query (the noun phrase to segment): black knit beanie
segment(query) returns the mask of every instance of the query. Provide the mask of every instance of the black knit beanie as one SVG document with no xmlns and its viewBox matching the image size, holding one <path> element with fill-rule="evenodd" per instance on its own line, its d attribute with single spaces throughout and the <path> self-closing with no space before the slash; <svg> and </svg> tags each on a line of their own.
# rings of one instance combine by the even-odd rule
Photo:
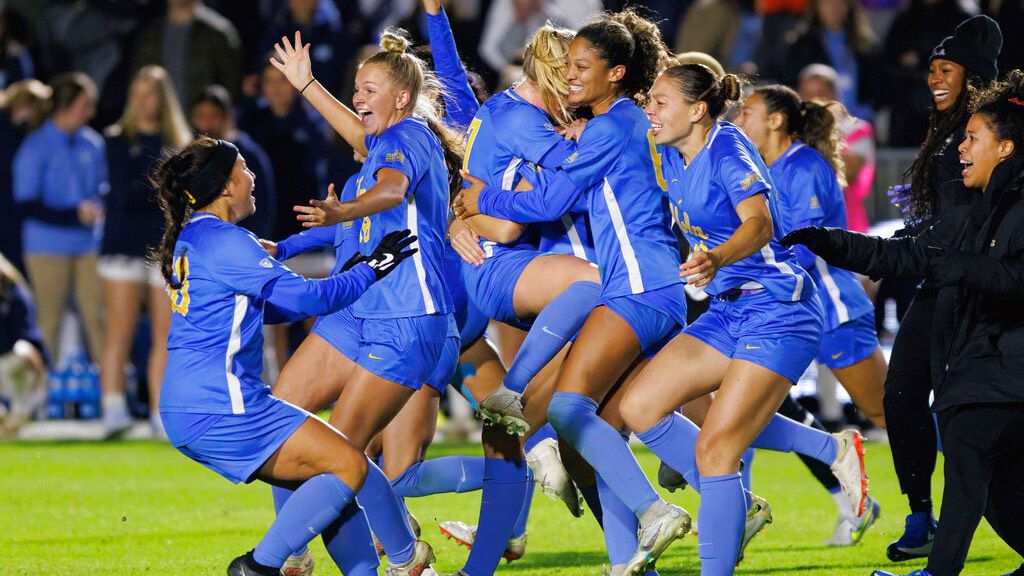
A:
<svg viewBox="0 0 1024 576">
<path fill-rule="evenodd" d="M 997 60 L 1003 43 L 1003 38 L 998 24 L 989 16 L 981 15 L 967 19 L 959 24 L 952 35 L 943 39 L 931 54 L 930 61 L 939 58 L 954 62 L 964 67 L 967 71 L 990 81 L 996 80 L 998 76 Z"/>
</svg>

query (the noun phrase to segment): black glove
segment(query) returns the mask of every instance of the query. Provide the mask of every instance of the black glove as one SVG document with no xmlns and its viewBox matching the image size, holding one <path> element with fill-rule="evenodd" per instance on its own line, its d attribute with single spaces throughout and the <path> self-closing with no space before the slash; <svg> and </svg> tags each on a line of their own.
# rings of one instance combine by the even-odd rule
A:
<svg viewBox="0 0 1024 576">
<path fill-rule="evenodd" d="M 814 226 L 802 228 L 789 233 L 781 239 L 780 244 L 788 247 L 797 244 L 801 244 L 805 246 L 813 253 L 820 255 L 830 246 L 829 232 L 826 228 Z"/>
<path fill-rule="evenodd" d="M 411 231 L 407 229 L 389 233 L 383 237 L 372 253 L 364 260 L 374 272 L 378 280 L 382 279 L 395 269 L 400 262 L 416 253 L 419 250 L 415 248 L 406 250 L 406 248 L 417 240 L 416 236 L 411 235 Z"/>
<path fill-rule="evenodd" d="M 932 258 L 928 264 L 928 281 L 935 285 L 942 287 L 960 284 L 964 279 L 973 259 L 972 255 L 960 252 L 948 252 L 942 255 Z"/>
<path fill-rule="evenodd" d="M 344 265 L 341 267 L 340 272 L 345 272 L 349 270 L 356 265 L 366 260 L 366 257 L 357 250 L 350 259 L 346 261 Z"/>
</svg>

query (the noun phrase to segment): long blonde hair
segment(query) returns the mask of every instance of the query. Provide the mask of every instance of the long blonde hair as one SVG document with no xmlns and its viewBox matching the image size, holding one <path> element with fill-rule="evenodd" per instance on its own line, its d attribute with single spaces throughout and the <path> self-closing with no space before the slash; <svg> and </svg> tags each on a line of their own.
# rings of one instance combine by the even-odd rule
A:
<svg viewBox="0 0 1024 576">
<path fill-rule="evenodd" d="M 176 150 L 182 148 L 193 140 L 193 135 L 188 123 L 185 118 L 173 87 L 169 74 L 163 67 L 156 65 L 146 65 L 137 72 L 132 81 L 132 87 L 138 82 L 153 82 L 156 86 L 161 97 L 160 132 L 165 145 Z M 119 120 L 107 130 L 107 134 L 114 136 L 122 136 L 131 141 L 135 141 L 138 135 L 137 122 L 137 111 L 132 107 L 130 99 Z"/>
<path fill-rule="evenodd" d="M 441 97 L 444 91 L 435 74 L 429 70 L 425 62 L 409 50 L 410 42 L 405 31 L 399 28 L 384 30 L 380 40 L 380 47 L 384 50 L 367 58 L 360 66 L 372 64 L 383 66 L 387 71 L 389 78 L 396 87 L 409 91 L 413 115 L 424 119 L 441 142 L 449 177 L 450 196 L 454 197 L 462 189 L 462 179 L 460 174 L 465 146 L 464 136 L 446 125 L 443 119 Z"/>
<path fill-rule="evenodd" d="M 42 124 L 50 110 L 52 90 L 49 86 L 36 79 L 25 79 L 13 83 L 0 93 L 0 109 L 11 111 L 22 106 L 29 106 L 33 112 L 29 122 L 29 129 L 34 130 Z"/>
<path fill-rule="evenodd" d="M 565 76 L 569 47 L 575 36 L 575 31 L 557 27 L 548 22 L 535 32 L 524 49 L 523 72 L 527 80 L 539 88 L 546 107 L 557 123 L 564 126 L 572 119 L 568 106 L 569 84 Z"/>
</svg>

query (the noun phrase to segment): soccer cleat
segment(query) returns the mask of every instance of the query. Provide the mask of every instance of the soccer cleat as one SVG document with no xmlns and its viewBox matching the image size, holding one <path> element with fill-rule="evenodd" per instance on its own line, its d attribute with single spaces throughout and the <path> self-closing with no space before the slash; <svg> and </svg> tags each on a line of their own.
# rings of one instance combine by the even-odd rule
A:
<svg viewBox="0 0 1024 576">
<path fill-rule="evenodd" d="M 903 576 L 898 574 L 897 574 L 886 571 L 881 570 L 877 570 L 872 572 L 872 576 Z M 926 570 L 916 570 L 906 575 L 907 576 L 932 576 L 931 573 Z"/>
<path fill-rule="evenodd" d="M 826 545 L 836 547 L 852 546 L 859 542 L 868 528 L 875 522 L 880 515 L 880 506 L 878 502 L 868 496 L 868 502 L 865 511 L 861 516 L 852 518 L 841 515 L 835 527 L 833 537 L 826 541 Z"/>
<path fill-rule="evenodd" d="M 409 512 L 407 519 L 414 536 L 418 539 L 421 534 L 421 527 L 417 519 Z M 375 535 L 371 532 L 372 541 L 377 554 L 378 558 L 382 558 L 386 556 L 386 553 L 382 545 Z"/>
<path fill-rule="evenodd" d="M 407 518 L 411 529 L 414 535 L 418 539 L 421 535 L 421 526 L 415 516 L 409 513 Z"/>
<path fill-rule="evenodd" d="M 495 426 L 504 428 L 510 435 L 525 436 L 531 429 L 523 412 L 522 395 L 501 385 L 480 403 L 478 409 L 478 415 L 485 425 Z"/>
<path fill-rule="evenodd" d="M 578 518 L 583 515 L 581 496 L 575 484 L 568 474 L 561 460 L 558 441 L 552 438 L 548 438 L 538 443 L 527 455 L 527 461 L 534 474 L 535 479 L 544 494 L 551 499 L 563 501 L 573 516 Z"/>
<path fill-rule="evenodd" d="M 256 562 L 253 556 L 253 549 L 242 556 L 236 558 L 232 561 L 227 569 L 227 576 L 279 576 L 279 569 L 262 565 Z"/>
<path fill-rule="evenodd" d="M 673 493 L 677 490 L 684 490 L 688 484 L 683 476 L 664 462 L 661 461 L 657 475 L 658 485 Z"/>
<path fill-rule="evenodd" d="M 743 537 L 737 559 L 737 566 L 743 560 L 746 547 L 755 536 L 768 524 L 772 523 L 773 520 L 771 507 L 767 501 L 753 493 L 749 493 L 751 498 L 751 505 L 747 513 L 745 524 Z"/>
<path fill-rule="evenodd" d="M 1017 568 L 1014 572 L 1003 575 L 1004 576 L 1024 576 L 1024 564 L 1021 565 L 1021 566 Z"/>
<path fill-rule="evenodd" d="M 400 565 L 389 565 L 385 572 L 385 576 L 438 576 L 436 571 L 431 566 L 436 559 L 431 547 L 428 543 L 422 540 L 417 540 L 415 544 L 414 555 L 407 563 Z"/>
<path fill-rule="evenodd" d="M 133 420 L 126 410 L 120 411 L 112 411 L 109 413 L 104 413 L 102 417 L 103 433 L 104 440 L 111 440 L 119 438 L 131 428 L 133 424 Z"/>
<path fill-rule="evenodd" d="M 638 533 L 638 549 L 625 567 L 623 572 L 624 576 L 639 576 L 645 573 L 668 547 L 674 541 L 682 538 L 689 532 L 692 522 L 691 516 L 682 508 L 671 504 L 662 499 L 652 505 L 643 515 L 640 520 L 640 527 Z"/>
<path fill-rule="evenodd" d="M 312 576 L 314 565 L 313 557 L 307 549 L 303 555 L 293 555 L 288 558 L 282 566 L 280 570 L 280 576 Z"/>
<path fill-rule="evenodd" d="M 917 558 L 927 557 L 931 553 L 937 523 L 930 512 L 919 512 L 911 514 L 906 517 L 904 532 L 899 539 L 889 544 L 887 551 L 887 557 L 895 563 Z"/>
<path fill-rule="evenodd" d="M 382 545 L 376 536 L 376 535 L 371 532 L 371 535 L 374 547 L 379 560 L 383 558 L 387 555 Z"/>
<path fill-rule="evenodd" d="M 476 526 L 457 521 L 442 521 L 439 525 L 439 531 L 449 539 L 454 540 L 456 544 L 471 549 L 475 540 L 477 528 Z M 525 555 L 525 551 L 527 540 L 527 535 L 524 531 L 522 535 L 516 536 L 510 539 L 507 544 L 502 556 L 508 563 L 521 559 Z"/>
<path fill-rule="evenodd" d="M 621 564 L 610 567 L 605 566 L 602 576 L 623 576 L 626 565 L 625 564 Z M 643 576 L 660 576 L 653 565 L 646 571 Z"/>
<path fill-rule="evenodd" d="M 859 517 L 865 512 L 868 491 L 868 478 L 865 470 L 863 441 L 859 432 L 852 430 L 845 430 L 831 435 L 838 441 L 837 455 L 835 460 L 831 465 L 831 470 L 839 481 L 842 489 L 849 499 L 852 508 Z"/>
</svg>

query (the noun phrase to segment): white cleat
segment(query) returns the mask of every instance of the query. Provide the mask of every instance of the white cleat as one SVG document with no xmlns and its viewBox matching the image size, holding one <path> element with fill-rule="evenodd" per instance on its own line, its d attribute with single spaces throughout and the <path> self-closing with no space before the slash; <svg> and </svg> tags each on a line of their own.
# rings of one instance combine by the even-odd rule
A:
<svg viewBox="0 0 1024 576">
<path fill-rule="evenodd" d="M 478 405 L 478 414 L 485 425 L 497 426 L 503 428 L 510 434 L 524 437 L 531 429 L 523 412 L 522 395 L 507 388 L 502 384 Z"/>
<path fill-rule="evenodd" d="M 456 544 L 472 549 L 478 527 L 458 521 L 441 521 L 439 525 L 439 531 L 449 539 L 454 540 Z M 508 542 L 502 556 L 508 563 L 521 559 L 525 554 L 527 539 L 527 533 L 511 538 Z"/>
<path fill-rule="evenodd" d="M 773 521 L 771 505 L 764 499 L 750 492 L 751 502 L 751 506 L 747 513 L 744 530 L 744 533 L 737 560 L 737 566 L 744 558 L 745 549 L 755 536 L 761 532 L 765 526 Z"/>
<path fill-rule="evenodd" d="M 281 568 L 280 573 L 281 576 L 313 576 L 314 562 L 311 553 L 307 550 L 303 555 L 290 555 Z"/>
<path fill-rule="evenodd" d="M 535 480 L 540 487 L 544 495 L 554 500 L 559 500 L 563 501 L 573 516 L 578 518 L 583 515 L 581 496 L 575 484 L 568 474 L 561 460 L 558 441 L 552 438 L 548 438 L 538 443 L 527 455 L 527 461 L 534 474 Z"/>
<path fill-rule="evenodd" d="M 864 514 L 868 497 L 868 477 L 865 470 L 863 441 L 859 432 L 852 430 L 845 430 L 831 435 L 838 441 L 837 456 L 831 466 L 831 470 L 838 480 L 844 493 L 849 498 L 852 509 L 858 517 Z"/>
<path fill-rule="evenodd" d="M 826 545 L 836 547 L 852 546 L 859 543 L 867 529 L 871 527 L 880 515 L 880 504 L 869 496 L 864 513 L 858 517 L 840 516 L 835 528 L 832 538 L 826 541 Z"/>
<path fill-rule="evenodd" d="M 682 508 L 661 500 L 652 505 L 643 515 L 640 520 L 640 527 L 638 533 L 638 549 L 622 572 L 626 576 L 639 576 L 645 573 L 657 560 L 660 556 L 675 540 L 683 538 L 690 530 L 692 522 L 691 516 Z"/>
<path fill-rule="evenodd" d="M 402 565 L 389 565 L 385 572 L 385 576 L 438 576 L 437 572 L 433 569 L 432 565 L 436 559 L 431 547 L 427 542 L 418 539 L 415 544 L 415 549 L 413 557 L 406 563 Z"/>
</svg>

